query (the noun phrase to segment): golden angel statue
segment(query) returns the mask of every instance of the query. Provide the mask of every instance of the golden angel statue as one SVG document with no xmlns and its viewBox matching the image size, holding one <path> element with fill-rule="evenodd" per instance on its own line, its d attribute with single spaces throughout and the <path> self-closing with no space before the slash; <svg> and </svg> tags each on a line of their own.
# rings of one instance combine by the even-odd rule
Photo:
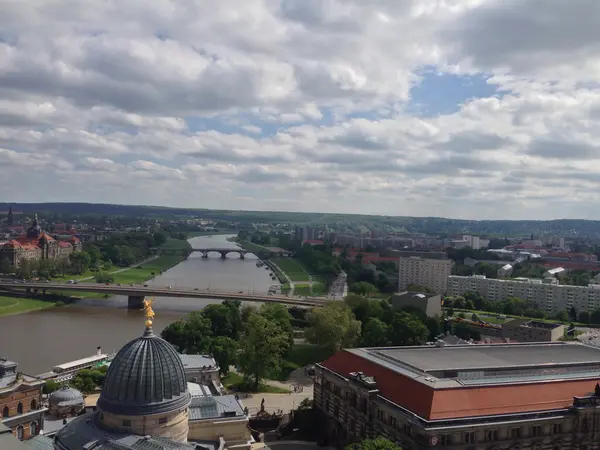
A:
<svg viewBox="0 0 600 450">
<path fill-rule="evenodd" d="M 150 327 L 155 316 L 155 314 L 152 308 L 153 299 L 145 300 L 147 299 L 143 300 L 143 309 L 145 314 L 146 322 L 145 322 L 147 327 Z"/>
</svg>

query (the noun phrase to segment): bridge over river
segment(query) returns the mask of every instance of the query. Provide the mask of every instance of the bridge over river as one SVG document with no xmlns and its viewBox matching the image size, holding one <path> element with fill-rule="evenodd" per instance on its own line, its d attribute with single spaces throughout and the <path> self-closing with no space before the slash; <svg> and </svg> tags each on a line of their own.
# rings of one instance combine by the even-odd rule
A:
<svg viewBox="0 0 600 450">
<path fill-rule="evenodd" d="M 203 258 L 207 258 L 209 252 L 213 252 L 220 253 L 222 259 L 226 259 L 228 253 L 236 253 L 240 255 L 240 259 L 244 259 L 246 254 L 251 253 L 255 253 L 241 248 L 192 248 L 191 251 L 196 252 L 201 252 Z"/>
<path fill-rule="evenodd" d="M 244 293 L 222 292 L 210 290 L 200 290 L 196 288 L 172 288 L 147 285 L 121 286 L 114 284 L 81 283 L 75 284 L 33 282 L 16 283 L 4 281 L 0 281 L 0 289 L 15 290 L 22 290 L 35 293 L 44 293 L 48 290 L 103 293 L 110 295 L 122 295 L 128 297 L 128 309 L 140 309 L 143 305 L 143 301 L 146 296 L 199 298 L 221 299 L 225 300 L 230 299 L 244 301 L 271 303 L 278 303 L 292 305 L 313 307 L 318 306 L 323 306 L 325 300 L 296 298 L 279 295 L 249 294 Z"/>
</svg>

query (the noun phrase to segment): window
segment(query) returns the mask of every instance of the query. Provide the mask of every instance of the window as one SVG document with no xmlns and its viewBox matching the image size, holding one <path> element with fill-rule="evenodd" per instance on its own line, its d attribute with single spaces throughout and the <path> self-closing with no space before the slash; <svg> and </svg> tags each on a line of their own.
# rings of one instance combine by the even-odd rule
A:
<svg viewBox="0 0 600 450">
<path fill-rule="evenodd" d="M 9 417 L 9 408 L 6 406 L 3 408 L 2 417 L 5 418 Z"/>
<path fill-rule="evenodd" d="M 17 414 L 23 414 L 23 404 L 20 402 L 19 401 L 17 408 Z"/>
<path fill-rule="evenodd" d="M 468 432 L 464 433 L 464 443 L 467 444 L 474 444 L 475 442 L 475 433 L 473 432 Z"/>
<path fill-rule="evenodd" d="M 161 417 L 160 419 L 159 417 L 159 422 L 157 423 L 162 424 L 166 424 L 167 422 L 167 417 Z"/>
<path fill-rule="evenodd" d="M 32 399 L 30 405 L 30 409 L 32 410 L 36 410 L 37 408 L 37 403 L 36 399 Z"/>
<path fill-rule="evenodd" d="M 531 436 L 537 437 L 542 435 L 542 429 L 540 425 L 535 425 L 537 426 L 532 426 L 530 432 Z"/>
<path fill-rule="evenodd" d="M 380 421 L 384 421 L 385 419 L 385 414 L 383 410 L 379 409 L 377 409 L 377 419 Z"/>
<path fill-rule="evenodd" d="M 131 425 L 131 420 L 123 420 L 122 422 L 122 426 L 130 427 Z"/>
<path fill-rule="evenodd" d="M 448 434 L 444 435 L 441 435 L 440 438 L 440 444 L 443 446 L 447 446 L 452 445 L 452 435 Z"/>
<path fill-rule="evenodd" d="M 389 417 L 389 421 L 390 425 L 394 428 L 397 428 L 397 421 L 396 417 L 390 416 Z"/>
<path fill-rule="evenodd" d="M 17 437 L 19 440 L 23 440 L 24 436 L 24 430 L 22 426 L 20 424 L 17 428 Z"/>
<path fill-rule="evenodd" d="M 554 434 L 558 434 L 562 433 L 562 424 L 560 423 L 555 423 L 557 424 L 553 424 L 553 432 Z"/>
<path fill-rule="evenodd" d="M 498 430 L 487 430 L 485 434 L 486 440 L 488 442 L 493 442 L 498 440 Z"/>
<path fill-rule="evenodd" d="M 521 428 L 512 428 L 511 431 L 511 438 L 514 439 L 520 439 L 521 437 Z"/>
<path fill-rule="evenodd" d="M 38 433 L 38 426 L 37 422 L 33 421 L 34 422 L 31 422 L 29 427 L 30 431 L 30 436 L 36 436 Z"/>
</svg>

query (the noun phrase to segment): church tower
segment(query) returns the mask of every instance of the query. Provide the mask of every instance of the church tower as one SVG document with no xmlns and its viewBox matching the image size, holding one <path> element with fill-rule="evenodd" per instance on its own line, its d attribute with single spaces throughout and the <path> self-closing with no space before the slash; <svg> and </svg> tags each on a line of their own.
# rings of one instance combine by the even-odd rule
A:
<svg viewBox="0 0 600 450">
<path fill-rule="evenodd" d="M 14 224 L 14 220 L 12 208 L 12 205 L 9 205 L 9 209 L 7 217 L 7 224 L 8 226 L 12 226 Z"/>
</svg>

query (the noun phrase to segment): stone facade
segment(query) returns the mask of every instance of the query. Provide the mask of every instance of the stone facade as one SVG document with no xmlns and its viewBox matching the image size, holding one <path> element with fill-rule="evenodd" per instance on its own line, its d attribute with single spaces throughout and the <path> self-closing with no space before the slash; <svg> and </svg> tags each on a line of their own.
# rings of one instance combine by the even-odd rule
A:
<svg viewBox="0 0 600 450">
<path fill-rule="evenodd" d="M 512 449 L 553 450 L 567 449 L 592 450 L 600 448 L 600 443 L 596 437 L 600 427 L 600 415 L 596 414 L 600 406 L 600 396 L 574 397 L 571 407 L 565 409 L 483 417 L 464 417 L 456 419 L 428 421 L 394 403 L 380 395 L 376 382 L 373 378 L 361 376 L 346 378 L 319 365 L 317 369 L 314 391 L 315 408 L 323 415 L 325 427 L 324 432 L 329 444 L 339 447 L 364 439 L 382 436 L 395 442 L 405 450 L 418 450 L 442 448 L 472 450 Z"/>
<path fill-rule="evenodd" d="M 22 261 L 27 260 L 39 261 L 40 260 L 54 260 L 67 259 L 72 252 L 82 250 L 82 244 L 80 240 L 74 236 L 64 240 L 58 241 L 43 231 L 40 227 L 36 216 L 31 226 L 25 234 L 0 246 L 0 260 L 5 260 L 15 267 L 20 267 Z"/>
<path fill-rule="evenodd" d="M 183 409 L 169 413 L 165 413 L 153 415 L 141 415 L 135 416 L 127 415 L 119 415 L 101 411 L 99 415 L 99 419 L 106 428 L 144 436 L 147 435 L 166 438 L 178 442 L 186 442 L 188 437 L 189 428 L 188 423 L 188 411 L 187 407 Z"/>
<path fill-rule="evenodd" d="M 16 372 L 17 364 L 5 359 L 0 359 L 0 419 L 3 425 L 11 429 L 12 433 L 20 440 L 25 440 L 38 434 L 43 427 L 44 414 L 47 410 L 41 406 L 41 388 L 44 381 Z"/>
</svg>

